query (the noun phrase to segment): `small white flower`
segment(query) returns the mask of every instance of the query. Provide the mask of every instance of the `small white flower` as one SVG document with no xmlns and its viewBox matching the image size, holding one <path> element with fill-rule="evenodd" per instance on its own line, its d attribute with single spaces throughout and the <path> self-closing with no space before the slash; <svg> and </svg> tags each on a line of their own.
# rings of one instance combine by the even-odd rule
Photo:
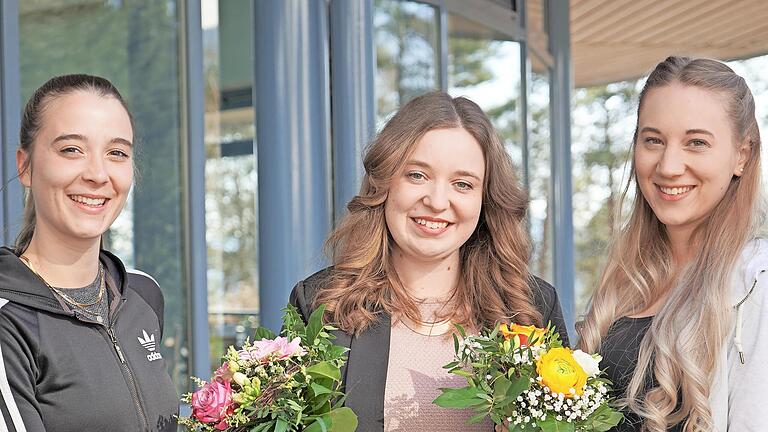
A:
<svg viewBox="0 0 768 432">
<path fill-rule="evenodd" d="M 562 421 L 563 417 L 560 415 L 558 415 L 555 417 L 557 421 Z"/>
<path fill-rule="evenodd" d="M 586 372 L 589 377 L 593 377 L 600 374 L 599 363 L 602 358 L 598 355 L 593 356 L 580 350 L 574 350 L 573 353 L 573 357 L 582 368 Z"/>
</svg>

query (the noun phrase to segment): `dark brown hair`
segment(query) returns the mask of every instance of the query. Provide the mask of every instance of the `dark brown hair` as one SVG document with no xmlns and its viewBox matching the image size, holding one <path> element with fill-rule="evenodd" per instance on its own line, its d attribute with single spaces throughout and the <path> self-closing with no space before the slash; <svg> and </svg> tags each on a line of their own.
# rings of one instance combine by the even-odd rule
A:
<svg viewBox="0 0 768 432">
<path fill-rule="evenodd" d="M 123 98 L 115 86 L 105 78 L 82 74 L 73 74 L 53 77 L 36 90 L 26 105 L 21 118 L 19 147 L 28 155 L 25 164 L 22 168 L 22 172 L 31 168 L 33 145 L 38 133 L 42 127 L 43 115 L 48 103 L 58 97 L 79 91 L 90 92 L 102 97 L 111 97 L 119 101 L 128 115 L 133 129 L 133 119 Z M 16 239 L 14 249 L 17 254 L 22 254 L 28 247 L 34 233 L 36 216 L 33 196 L 31 190 L 27 192 L 25 202 L 23 224 Z"/>
</svg>

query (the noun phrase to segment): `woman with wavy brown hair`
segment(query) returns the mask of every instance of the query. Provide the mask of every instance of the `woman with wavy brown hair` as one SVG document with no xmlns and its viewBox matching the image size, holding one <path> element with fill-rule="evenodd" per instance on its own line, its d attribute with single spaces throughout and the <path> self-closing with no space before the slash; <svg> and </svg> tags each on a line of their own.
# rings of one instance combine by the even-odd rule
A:
<svg viewBox="0 0 768 432">
<path fill-rule="evenodd" d="M 440 394 L 439 387 L 463 386 L 463 378 L 449 374 L 441 367 L 452 360 L 455 351 L 450 334 L 455 323 L 474 330 L 504 321 L 541 326 L 552 322 L 567 342 L 567 336 L 555 288 L 528 272 L 529 240 L 524 222 L 528 199 L 515 178 L 512 162 L 486 115 L 474 102 L 462 97 L 454 98 L 440 91 L 414 98 L 393 116 L 367 150 L 364 160 L 365 174 L 359 194 L 348 203 L 348 212 L 327 241 L 333 265 L 296 285 L 290 299 L 306 318 L 319 304 L 327 304 L 327 320 L 339 328 L 336 343 L 351 348 L 344 378 L 348 406 L 354 409 L 360 420 L 359 430 L 416 431 L 493 430 L 493 424 L 466 425 L 473 413 L 440 408 L 430 403 Z"/>
<path fill-rule="evenodd" d="M 764 369 L 768 356 L 768 241 L 759 237 L 765 221 L 761 198 L 760 140 L 753 97 L 744 79 L 727 66 L 715 60 L 670 57 L 658 64 L 649 76 L 640 97 L 633 149 L 632 174 L 626 190 L 633 184 L 634 202 L 629 219 L 615 238 L 601 279 L 585 320 L 577 326 L 582 350 L 602 353 L 603 362 L 628 415 L 618 431 L 765 431 L 764 421 L 757 413 L 764 403 L 768 377 Z"/>
</svg>

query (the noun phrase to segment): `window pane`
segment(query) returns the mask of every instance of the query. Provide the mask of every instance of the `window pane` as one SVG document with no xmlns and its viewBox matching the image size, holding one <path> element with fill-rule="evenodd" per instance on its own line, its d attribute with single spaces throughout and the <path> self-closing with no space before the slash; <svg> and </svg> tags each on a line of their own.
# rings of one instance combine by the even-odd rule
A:
<svg viewBox="0 0 768 432">
<path fill-rule="evenodd" d="M 377 63 L 377 73 L 375 83 L 377 110 L 377 122 L 379 127 L 401 106 L 417 95 L 439 88 L 438 16 L 434 7 L 425 4 L 407 1 L 387 0 L 374 0 L 374 39 Z"/>
<path fill-rule="evenodd" d="M 530 229 L 534 247 L 530 271 L 548 281 L 553 281 L 553 245 L 552 241 L 553 231 L 552 209 L 551 154 L 550 111 L 550 93 L 549 76 L 547 72 L 541 73 L 534 71 L 531 76 L 528 106 L 531 121 L 529 125 L 529 152 L 528 163 L 530 206 L 529 211 Z"/>
<path fill-rule="evenodd" d="M 637 90 L 637 81 L 632 81 L 587 88 L 577 89 L 574 94 L 572 159 L 573 163 L 573 214 L 575 254 L 576 316 L 583 314 L 589 298 L 596 287 L 604 264 L 604 260 L 614 224 L 614 218 L 628 172 L 628 157 L 636 121 L 635 117 Z"/>
<path fill-rule="evenodd" d="M 256 160 L 253 152 L 255 135 L 252 89 L 253 65 L 251 52 L 252 30 L 251 0 L 204 0 L 202 4 L 204 45 L 206 179 L 206 230 L 208 269 L 207 275 L 211 365 L 216 368 L 227 346 L 232 344 L 240 345 L 258 323 L 258 319 L 257 198 Z"/>
<path fill-rule="evenodd" d="M 125 97 L 134 117 L 136 130 L 138 177 L 128 205 L 109 235 L 117 253 L 127 263 L 154 276 L 162 288 L 165 298 L 165 326 L 162 353 L 168 364 L 172 378 L 181 391 L 186 391 L 188 366 L 187 303 L 184 257 L 180 150 L 180 88 L 178 64 L 178 29 L 184 27 L 178 22 L 177 1 L 136 0 L 132 1 L 40 0 L 33 2 L 19 2 L 20 24 L 20 49 L 22 96 L 25 101 L 36 88 L 52 76 L 69 73 L 85 73 L 99 75 L 111 80 Z"/>
<path fill-rule="evenodd" d="M 521 118 L 520 43 L 506 40 L 506 36 L 498 34 L 480 24 L 457 15 L 449 14 L 448 27 L 449 32 L 448 91 L 453 96 L 466 96 L 475 102 L 488 114 L 497 130 L 504 140 L 507 150 L 518 168 L 523 168 Z M 519 179 L 523 178 L 522 170 L 519 170 Z"/>
</svg>

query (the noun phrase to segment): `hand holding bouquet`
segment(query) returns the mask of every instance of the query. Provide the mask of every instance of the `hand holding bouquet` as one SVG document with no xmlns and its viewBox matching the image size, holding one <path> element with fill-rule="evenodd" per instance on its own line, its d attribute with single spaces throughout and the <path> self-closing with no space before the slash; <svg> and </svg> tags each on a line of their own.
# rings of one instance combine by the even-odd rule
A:
<svg viewBox="0 0 768 432">
<path fill-rule="evenodd" d="M 463 328 L 456 326 L 463 340 L 454 335 L 456 361 L 444 366 L 449 372 L 467 377 L 468 385 L 459 389 L 444 388 L 434 403 L 445 408 L 473 408 L 477 414 L 468 421 L 474 423 L 489 417 L 498 425 L 506 424 L 509 431 L 576 432 L 607 431 L 618 424 L 623 416 L 609 405 L 610 382 L 601 377 L 599 366 L 600 357 L 563 347 L 558 335 L 550 325 L 545 329 L 528 326 L 500 324 L 492 331 L 485 330 L 476 336 L 467 336 Z"/>
<path fill-rule="evenodd" d="M 271 432 L 301 431 L 306 432 L 353 432 L 357 426 L 357 418 L 350 408 L 342 407 L 343 399 L 340 368 L 344 365 L 346 348 L 333 345 L 331 331 L 335 328 L 321 323 L 325 307 L 321 306 L 311 315 L 306 326 L 294 306 L 287 306 L 283 320 L 283 336 L 278 337 L 264 327 L 256 330 L 256 337 L 262 339 L 252 343 L 247 341 L 241 349 L 229 347 L 223 362 L 209 382 L 193 378 L 201 388 L 181 399 L 192 406 L 192 416 L 179 418 L 179 423 L 194 431 Z"/>
</svg>

